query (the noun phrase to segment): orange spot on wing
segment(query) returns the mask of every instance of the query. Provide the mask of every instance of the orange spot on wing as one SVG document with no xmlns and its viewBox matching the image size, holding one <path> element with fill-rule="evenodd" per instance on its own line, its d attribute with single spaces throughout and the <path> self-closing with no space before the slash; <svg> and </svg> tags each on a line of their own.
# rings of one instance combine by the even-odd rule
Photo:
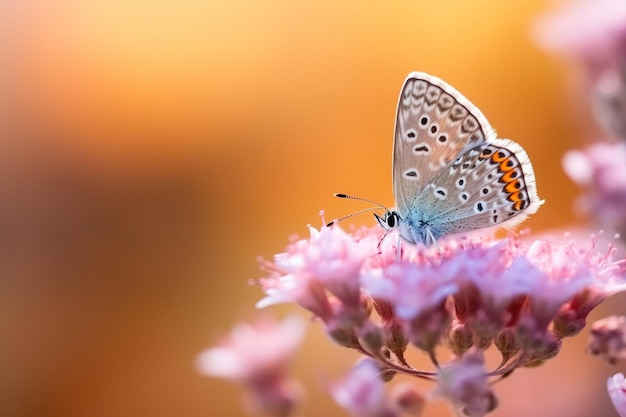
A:
<svg viewBox="0 0 626 417">
<path fill-rule="evenodd" d="M 522 201 L 521 197 L 521 193 L 518 191 L 516 192 L 510 193 L 508 197 L 506 198 L 510 201 L 516 203 Z"/>
<path fill-rule="evenodd" d="M 510 201 L 514 203 L 512 207 L 514 211 L 518 211 L 522 210 L 528 206 L 528 201 L 527 201 L 523 199 L 524 195 L 520 192 L 518 191 L 510 194 L 507 198 Z"/>
<path fill-rule="evenodd" d="M 500 163 L 508 159 L 506 154 L 500 151 L 495 151 L 497 152 L 494 152 L 491 158 L 494 163 Z"/>
<path fill-rule="evenodd" d="M 501 162 L 499 167 L 500 171 L 505 172 L 513 170 L 513 163 L 510 163 L 513 161 L 508 157 Z"/>
<path fill-rule="evenodd" d="M 501 181 L 508 184 L 509 183 L 512 181 L 514 181 L 516 177 L 513 176 L 518 172 L 515 170 L 511 170 L 507 172 L 501 177 Z M 516 175 L 519 176 L 519 174 Z"/>
<path fill-rule="evenodd" d="M 515 180 L 513 181 L 508 183 L 505 187 L 505 191 L 510 194 L 514 193 L 520 190 L 521 185 L 519 180 Z"/>
</svg>

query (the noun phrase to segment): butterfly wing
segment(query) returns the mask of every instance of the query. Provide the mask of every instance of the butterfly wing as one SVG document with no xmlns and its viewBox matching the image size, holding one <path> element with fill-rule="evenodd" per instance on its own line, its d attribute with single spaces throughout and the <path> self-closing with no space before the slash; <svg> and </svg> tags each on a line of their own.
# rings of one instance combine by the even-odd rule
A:
<svg viewBox="0 0 626 417">
<path fill-rule="evenodd" d="M 495 138 L 495 133 L 482 113 L 468 100 L 445 82 L 436 77 L 419 72 L 409 74 L 403 85 L 398 102 L 395 129 L 393 161 L 393 184 L 394 196 L 400 217 L 404 217 L 415 204 L 417 197 L 439 172 L 466 151 L 486 143 L 489 138 Z"/>
<path fill-rule="evenodd" d="M 514 227 L 536 211 L 543 202 L 538 198 L 534 171 L 526 153 L 520 145 L 508 139 L 494 139 L 464 152 L 447 167 L 438 173 L 417 197 L 410 209 L 427 223 L 435 238 L 445 235 L 489 228 Z"/>
</svg>

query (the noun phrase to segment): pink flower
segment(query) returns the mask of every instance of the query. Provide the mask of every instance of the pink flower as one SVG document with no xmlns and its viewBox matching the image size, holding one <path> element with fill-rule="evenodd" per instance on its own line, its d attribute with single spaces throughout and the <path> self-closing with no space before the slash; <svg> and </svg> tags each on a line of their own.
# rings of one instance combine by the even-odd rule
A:
<svg viewBox="0 0 626 417">
<path fill-rule="evenodd" d="M 594 115 L 598 123 L 612 136 L 626 140 L 626 3 L 622 0 L 568 0 L 563 2 L 559 10 L 538 20 L 533 31 L 537 42 L 548 51 L 564 54 L 578 60 L 586 70 L 587 80 L 586 86 L 589 90 Z"/>
<path fill-rule="evenodd" d="M 571 179 L 583 187 L 587 193 L 578 203 L 578 208 L 583 212 L 591 215 L 604 227 L 626 236 L 626 176 L 624 172 L 626 165 L 626 143 L 619 142 L 614 144 L 606 144 L 602 143 L 591 146 L 583 151 L 571 151 L 566 154 L 563 160 L 564 169 Z M 623 118 L 626 119 L 626 113 Z"/>
<path fill-rule="evenodd" d="M 364 289 L 375 299 L 385 300 L 391 304 L 394 314 L 407 322 L 407 338 L 414 344 L 425 351 L 432 351 L 439 342 L 445 330 L 450 319 L 450 315 L 445 307 L 445 303 L 449 296 L 458 291 L 458 286 L 453 275 L 445 275 L 440 263 L 397 263 L 378 269 L 365 271 L 363 281 Z M 398 351 L 392 347 L 392 351 Z"/>
<path fill-rule="evenodd" d="M 572 336 L 579 333 L 585 325 L 587 315 L 605 299 L 610 296 L 626 290 L 626 257 L 615 261 L 613 257 L 617 250 L 612 244 L 605 254 L 596 252 L 597 239 L 595 239 L 586 248 L 571 252 L 577 261 L 577 267 L 590 275 L 592 279 L 588 286 L 582 288 L 568 301 L 562 306 L 554 321 L 555 332 L 562 336 Z"/>
<path fill-rule="evenodd" d="M 615 138 L 626 140 L 626 50 L 620 63 L 614 68 L 608 69 L 599 75 L 593 86 L 595 94 L 592 96 L 593 114 L 596 120 L 603 129 L 610 135 Z"/>
<path fill-rule="evenodd" d="M 439 265 L 400 263 L 396 263 L 382 269 L 371 270 L 364 273 L 363 284 L 364 288 L 372 297 L 386 300 L 392 303 L 395 313 L 399 318 L 407 320 L 413 319 L 422 313 L 438 306 L 450 296 L 458 291 L 458 285 L 455 281 L 455 276 L 449 274 L 443 275 L 444 268 Z"/>
<path fill-rule="evenodd" d="M 295 302 L 310 310 L 326 322 L 330 321 L 335 313 L 333 312 L 325 291 L 334 295 L 344 309 L 360 311 L 361 307 L 360 292 L 360 271 L 365 258 L 376 253 L 373 245 L 366 245 L 367 241 L 358 242 L 338 227 L 324 227 L 319 231 L 310 227 L 311 236 L 309 240 L 300 240 L 288 247 L 287 252 L 274 256 L 274 263 L 269 265 L 274 272 L 269 278 L 259 280 L 267 296 L 256 304 L 259 308 L 282 302 Z"/>
<path fill-rule="evenodd" d="M 331 388 L 331 392 L 336 402 L 354 416 L 363 417 L 378 417 L 387 416 L 390 411 L 386 402 L 385 388 L 383 380 L 379 377 L 380 371 L 376 365 L 370 361 L 360 361 L 343 380 L 334 384 Z"/>
<path fill-rule="evenodd" d="M 459 276 L 460 290 L 454 297 L 456 314 L 460 323 L 469 325 L 478 338 L 488 340 L 492 338 L 507 325 L 514 325 L 517 321 L 523 302 L 523 297 L 531 292 L 535 282 L 541 280 L 543 276 L 540 270 L 534 266 L 528 258 L 520 256 L 513 240 L 507 240 L 493 246 L 478 246 L 459 253 L 456 257 L 456 262 L 459 266 L 455 274 Z"/>
<path fill-rule="evenodd" d="M 570 0 L 562 2 L 562 6 L 554 12 L 546 15 L 537 21 L 533 31 L 537 42 L 547 50 L 576 57 L 586 63 L 592 71 L 600 70 L 608 66 L 614 66 L 618 60 L 626 55 L 626 3 L 621 0 Z"/>
<path fill-rule="evenodd" d="M 437 386 L 434 392 L 435 396 L 442 396 L 448 398 L 451 402 L 460 406 L 464 415 L 471 417 L 481 417 L 494 409 L 496 404 L 495 399 L 489 387 L 488 380 L 488 374 L 484 367 L 484 358 L 482 352 L 476 351 L 465 354 L 462 359 L 449 364 L 443 367 L 438 371 L 437 380 Z"/>
<path fill-rule="evenodd" d="M 584 257 L 584 252 L 567 243 L 561 244 L 544 240 L 534 242 L 528 249 L 526 255 L 541 272 L 542 276 L 538 279 L 533 280 L 532 289 L 529 293 L 530 303 L 529 312 L 536 324 L 541 328 L 547 327 L 563 304 L 575 295 L 592 284 L 595 278 L 593 269 L 595 265 L 588 259 Z"/>
<path fill-rule="evenodd" d="M 295 381 L 287 377 L 286 372 L 295 351 L 299 346 L 303 338 L 306 326 L 302 319 L 295 317 L 289 317 L 280 324 L 268 319 L 259 319 L 253 324 L 241 323 L 232 330 L 230 336 L 217 347 L 207 349 L 198 356 L 197 364 L 200 371 L 206 375 L 238 381 L 247 387 L 251 402 L 254 407 L 275 416 L 282 417 L 289 415 L 300 398 L 300 387 Z"/>
<path fill-rule="evenodd" d="M 495 399 L 484 382 L 509 374 L 517 368 L 541 363 L 557 355 L 562 346 L 562 338 L 576 334 L 585 326 L 588 313 L 609 295 L 626 290 L 626 259 L 614 260 L 615 248 L 611 246 L 605 253 L 598 253 L 595 238 L 586 246 L 564 239 L 542 239 L 527 243 L 512 235 L 500 241 L 470 236 L 440 239 L 439 248 L 402 245 L 400 261 L 393 235 L 379 245 L 381 230 L 377 228 L 347 234 L 336 225 L 318 232 L 312 228 L 310 240 L 300 240 L 289 247 L 287 253 L 277 256 L 271 266 L 274 275 L 262 282 L 267 297 L 261 302 L 291 301 L 303 306 L 321 318 L 331 338 L 341 346 L 352 348 L 376 361 L 378 374 L 386 377 L 401 374 L 432 380 L 437 376 L 440 391 L 446 397 L 462 404 L 469 415 L 481 415 L 495 406 Z M 337 394 L 356 415 L 380 415 L 397 412 L 397 408 L 380 396 L 378 381 L 363 377 L 367 370 L 355 370 L 355 380 L 347 380 Z M 410 343 L 428 354 L 436 370 L 413 369 L 404 354 Z M 504 360 L 492 370 L 485 370 L 481 353 L 494 344 Z M 450 365 L 440 364 L 435 346 L 446 343 L 454 355 Z M 366 398 L 371 404 L 361 398 L 359 392 L 367 392 Z M 368 411 L 358 408 L 366 403 Z"/>
<path fill-rule="evenodd" d="M 622 0 L 567 0 L 558 11 L 537 21 L 534 30 L 535 37 L 538 43 L 549 51 L 571 56 L 579 61 L 585 67 L 588 82 L 586 86 L 589 90 L 594 116 L 601 127 L 611 135 L 626 140 L 626 3 Z"/>
<path fill-rule="evenodd" d="M 626 417 L 626 385 L 624 376 L 622 373 L 618 373 L 609 378 L 607 382 L 607 389 L 611 400 L 616 410 L 621 417 Z"/>
<path fill-rule="evenodd" d="M 324 288 L 310 276 L 302 274 L 282 274 L 278 271 L 274 271 L 267 277 L 258 280 L 267 296 L 256 303 L 256 308 L 264 308 L 271 305 L 282 303 L 295 303 L 308 310 L 325 322 L 330 321 L 334 314 L 332 310 L 332 307 Z"/>
<path fill-rule="evenodd" d="M 401 415 L 399 409 L 395 408 L 393 402 L 387 396 L 385 388 L 385 384 L 381 377 L 380 370 L 373 361 L 365 359 L 358 362 L 347 376 L 342 380 L 331 385 L 331 393 L 336 402 L 353 416 L 358 417 L 396 417 Z"/>
<path fill-rule="evenodd" d="M 612 316 L 599 320 L 592 324 L 589 342 L 586 351 L 595 356 L 598 356 L 612 364 L 616 364 L 618 360 L 626 358 L 626 317 L 622 316 Z"/>
</svg>

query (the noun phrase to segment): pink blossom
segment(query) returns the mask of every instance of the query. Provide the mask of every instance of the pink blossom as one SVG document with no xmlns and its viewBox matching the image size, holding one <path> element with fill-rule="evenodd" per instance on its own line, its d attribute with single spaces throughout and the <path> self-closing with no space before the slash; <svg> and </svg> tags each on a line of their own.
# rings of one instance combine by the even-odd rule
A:
<svg viewBox="0 0 626 417">
<path fill-rule="evenodd" d="M 301 343 L 305 333 L 306 325 L 302 319 L 292 316 L 279 323 L 264 317 L 251 324 L 245 323 L 240 323 L 233 328 L 229 337 L 217 347 L 211 348 L 200 354 L 198 358 L 198 365 L 201 372 L 211 376 L 237 380 L 257 379 L 266 375 L 283 372 L 291 360 L 294 353 Z"/>
<path fill-rule="evenodd" d="M 446 270 L 440 265 L 423 265 L 407 263 L 396 263 L 384 268 L 365 272 L 363 279 L 363 286 L 372 297 L 386 300 L 392 303 L 395 313 L 399 318 L 407 320 L 417 317 L 423 312 L 438 306 L 451 295 L 458 291 L 458 285 L 455 281 L 455 276 L 442 273 Z"/>
<path fill-rule="evenodd" d="M 593 86 L 594 92 L 592 103 L 593 114 L 596 120 L 603 129 L 611 136 L 619 139 L 626 140 L 626 50 L 625 50 L 620 63 L 614 68 L 609 68 L 599 75 Z"/>
<path fill-rule="evenodd" d="M 540 279 L 534 280 L 532 290 L 529 294 L 530 302 L 529 312 L 539 327 L 547 327 L 563 304 L 575 295 L 592 284 L 594 280 L 594 266 L 590 259 L 584 258 L 584 252 L 569 244 L 560 244 L 545 240 L 541 241 L 537 240 L 528 248 L 527 255 L 541 271 L 543 275 Z"/>
<path fill-rule="evenodd" d="M 587 347 L 587 351 L 594 356 L 598 356 L 612 364 L 616 364 L 619 359 L 626 359 L 626 317 L 622 316 L 609 316 L 592 324 L 590 334 L 589 342 Z"/>
<path fill-rule="evenodd" d="M 199 355 L 197 361 L 198 370 L 206 375 L 234 380 L 242 384 L 247 388 L 250 404 L 256 409 L 278 417 L 284 417 L 290 415 L 301 394 L 299 384 L 286 375 L 287 368 L 303 338 L 306 326 L 302 319 L 295 317 L 289 317 L 280 324 L 266 318 L 259 319 L 252 324 L 242 323 L 237 325 L 220 345 L 206 350 Z"/>
<path fill-rule="evenodd" d="M 259 280 L 267 296 L 256 304 L 259 308 L 282 302 L 295 302 L 310 310 L 327 322 L 332 319 L 333 313 L 324 291 L 328 291 L 338 299 L 344 309 L 360 311 L 360 271 L 365 258 L 376 253 L 374 247 L 366 245 L 367 239 L 357 241 L 338 227 L 324 227 L 319 231 L 310 227 L 311 237 L 307 240 L 300 240 L 289 246 L 286 252 L 275 256 L 273 264 L 268 264 L 274 272 L 267 278 Z"/>
<path fill-rule="evenodd" d="M 533 30 L 537 42 L 547 50 L 576 57 L 588 65 L 593 71 L 614 65 L 619 58 L 626 56 L 626 2 L 619 0 L 565 0 L 552 14 L 547 14 L 537 21 Z"/>
<path fill-rule="evenodd" d="M 530 293 L 535 282 L 543 278 L 541 271 L 532 264 L 529 259 L 517 253 L 520 248 L 510 247 L 514 240 L 508 240 L 492 246 L 478 246 L 459 253 L 455 259 L 459 267 L 455 274 L 462 278 L 458 280 L 461 284 L 460 290 L 454 297 L 456 314 L 459 321 L 470 326 L 479 338 L 486 340 L 490 339 L 506 325 L 515 325 L 524 300 L 519 298 Z"/>
<path fill-rule="evenodd" d="M 599 143 L 581 151 L 571 151 L 566 154 L 563 160 L 564 169 L 570 178 L 586 189 L 586 194 L 578 201 L 578 207 L 581 212 L 592 215 L 602 227 L 618 232 L 626 237 L 626 176 L 624 172 L 626 165 L 626 143 L 619 142 L 614 144 Z"/>
<path fill-rule="evenodd" d="M 611 400 L 616 410 L 621 417 L 626 417 L 626 385 L 624 376 L 622 373 L 618 373 L 609 378 L 607 382 L 607 389 Z"/>
<path fill-rule="evenodd" d="M 555 331 L 562 336 L 572 336 L 578 333 L 585 326 L 587 315 L 605 299 L 610 296 L 626 290 L 626 258 L 612 260 L 617 250 L 613 245 L 609 245 L 609 249 L 604 254 L 596 251 L 597 238 L 585 248 L 581 248 L 576 252 L 572 250 L 572 256 L 577 260 L 578 266 L 581 270 L 586 270 L 592 279 L 588 286 L 584 287 L 562 306 L 554 321 Z"/>
<path fill-rule="evenodd" d="M 438 265 L 401 263 L 397 263 L 381 269 L 364 273 L 363 286 L 372 297 L 390 302 L 396 315 L 407 322 L 407 338 L 415 345 L 426 351 L 432 351 L 439 342 L 450 319 L 450 315 L 445 308 L 445 303 L 448 297 L 458 291 L 458 287 L 454 280 L 454 276 L 441 274 L 443 269 Z"/>
<path fill-rule="evenodd" d="M 303 306 L 321 318 L 331 338 L 341 346 L 352 348 L 376 361 L 381 376 L 404 374 L 431 380 L 437 375 L 444 396 L 463 403 L 469 414 L 478 415 L 495 406 L 495 398 L 481 381 L 498 378 L 520 367 L 541 363 L 557 355 L 562 347 L 562 337 L 576 335 L 585 326 L 588 313 L 609 295 L 626 290 L 626 259 L 613 259 L 616 252 L 612 245 L 603 254 L 596 249 L 597 239 L 584 246 L 566 238 L 545 238 L 527 242 L 514 235 L 499 241 L 473 236 L 440 239 L 438 248 L 404 244 L 399 250 L 393 235 L 380 245 L 381 230 L 377 228 L 346 234 L 336 225 L 318 232 L 312 228 L 310 239 L 296 242 L 271 265 L 273 276 L 262 282 L 267 300 L 276 301 L 282 292 L 284 301 L 291 301 Z M 414 369 L 404 356 L 409 343 L 428 353 L 435 370 Z M 503 360 L 496 368 L 486 370 L 481 360 L 474 359 L 493 344 L 501 352 Z M 384 406 L 371 406 L 372 415 L 397 412 L 397 408 L 371 394 L 368 399 Z M 455 355 L 450 365 L 438 363 L 436 345 L 447 344 Z M 355 386 L 361 390 L 376 392 L 378 382 Z M 358 396 L 347 396 L 345 389 L 342 395 L 354 402 L 348 406 L 358 410 Z M 324 300 L 317 305 L 327 305 L 319 316 L 313 302 L 304 300 Z M 479 384 L 464 387 L 470 373 Z M 475 403 L 462 393 L 475 392 Z M 458 375 L 458 379 L 447 380 L 448 375 Z"/>
<path fill-rule="evenodd" d="M 488 380 L 488 374 L 484 367 L 484 358 L 482 352 L 478 351 L 474 351 L 466 354 L 459 360 L 442 367 L 438 372 L 437 379 L 437 386 L 434 392 L 435 395 L 448 398 L 451 402 L 460 406 L 464 415 L 471 417 L 481 417 L 495 408 L 495 399 L 489 387 Z"/>
<path fill-rule="evenodd" d="M 264 308 L 271 305 L 283 303 L 295 303 L 310 311 L 325 322 L 330 321 L 333 315 L 331 304 L 323 287 L 309 275 L 303 274 L 287 274 L 283 275 L 277 271 L 273 271 L 269 276 L 258 280 L 267 296 L 256 303 L 256 308 Z"/>
<path fill-rule="evenodd" d="M 347 376 L 342 380 L 331 385 L 331 393 L 336 402 L 353 416 L 358 417 L 392 417 L 399 416 L 399 413 L 393 410 L 387 397 L 385 389 L 385 385 L 380 375 L 380 370 L 372 360 L 360 360 Z"/>
<path fill-rule="evenodd" d="M 359 274 L 365 258 L 376 253 L 373 247 L 366 247 L 367 240 L 361 243 L 346 233 L 340 228 L 334 227 L 323 227 L 319 233 L 309 242 L 312 244 L 298 254 L 302 256 L 302 268 L 312 275 L 331 293 L 345 304 L 357 305 L 360 301 L 360 289 Z"/>
<path fill-rule="evenodd" d="M 587 82 L 594 116 L 599 125 L 613 137 L 626 139 L 626 3 L 622 0 L 565 0 L 557 11 L 538 20 L 534 28 L 535 37 L 538 43 L 549 51 L 568 55 L 579 61 L 586 70 Z"/>
</svg>

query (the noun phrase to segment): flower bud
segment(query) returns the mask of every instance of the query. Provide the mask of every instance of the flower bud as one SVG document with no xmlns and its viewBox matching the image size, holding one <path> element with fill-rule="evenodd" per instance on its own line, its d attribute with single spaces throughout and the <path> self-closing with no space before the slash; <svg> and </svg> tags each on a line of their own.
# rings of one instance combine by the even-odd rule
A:
<svg viewBox="0 0 626 417">
<path fill-rule="evenodd" d="M 542 351 L 535 352 L 536 357 L 542 360 L 546 360 L 551 359 L 557 356 L 560 351 L 562 347 L 562 339 L 550 332 L 546 334 L 546 340 Z"/>
<path fill-rule="evenodd" d="M 555 333 L 561 337 L 569 337 L 577 335 L 586 325 L 586 318 L 582 317 L 573 310 L 565 308 L 560 310 L 555 317 L 553 323 L 553 329 Z"/>
<path fill-rule="evenodd" d="M 384 346 L 384 342 L 383 333 L 382 329 L 374 323 L 370 321 L 366 321 L 357 331 L 359 340 L 362 346 L 369 352 L 373 354 L 378 354 Z"/>
<path fill-rule="evenodd" d="M 446 343 L 455 355 L 459 357 L 463 355 L 466 351 L 474 345 L 474 336 L 472 330 L 464 324 L 462 324 L 455 320 L 450 327 L 450 329 L 446 336 Z"/>
<path fill-rule="evenodd" d="M 526 367 L 533 367 L 537 366 L 541 364 L 547 360 L 551 359 L 558 355 L 561 349 L 562 345 L 562 339 L 557 336 L 551 332 L 546 332 L 545 336 L 544 341 L 541 345 L 541 349 L 538 348 L 533 351 L 526 364 L 523 365 Z"/>
<path fill-rule="evenodd" d="M 408 344 L 408 339 L 403 326 L 401 322 L 395 318 L 385 323 L 384 328 L 387 334 L 386 344 L 390 351 L 398 357 L 400 358 L 403 357 L 404 353 Z"/>
<path fill-rule="evenodd" d="M 507 361 L 521 349 L 517 341 L 514 330 L 510 328 L 504 328 L 494 339 L 494 343 L 496 347 L 500 352 L 504 361 Z"/>
<path fill-rule="evenodd" d="M 341 346 L 351 348 L 359 348 L 359 344 L 358 339 L 355 333 L 355 328 L 353 327 L 345 326 L 341 321 L 337 320 L 332 320 L 326 327 L 326 331 L 333 341 Z"/>
<path fill-rule="evenodd" d="M 439 344 L 443 335 L 447 328 L 450 321 L 450 314 L 443 303 L 437 307 L 424 311 L 424 312 L 409 322 L 409 338 L 412 344 L 426 352 L 433 352 L 434 348 Z"/>
</svg>

